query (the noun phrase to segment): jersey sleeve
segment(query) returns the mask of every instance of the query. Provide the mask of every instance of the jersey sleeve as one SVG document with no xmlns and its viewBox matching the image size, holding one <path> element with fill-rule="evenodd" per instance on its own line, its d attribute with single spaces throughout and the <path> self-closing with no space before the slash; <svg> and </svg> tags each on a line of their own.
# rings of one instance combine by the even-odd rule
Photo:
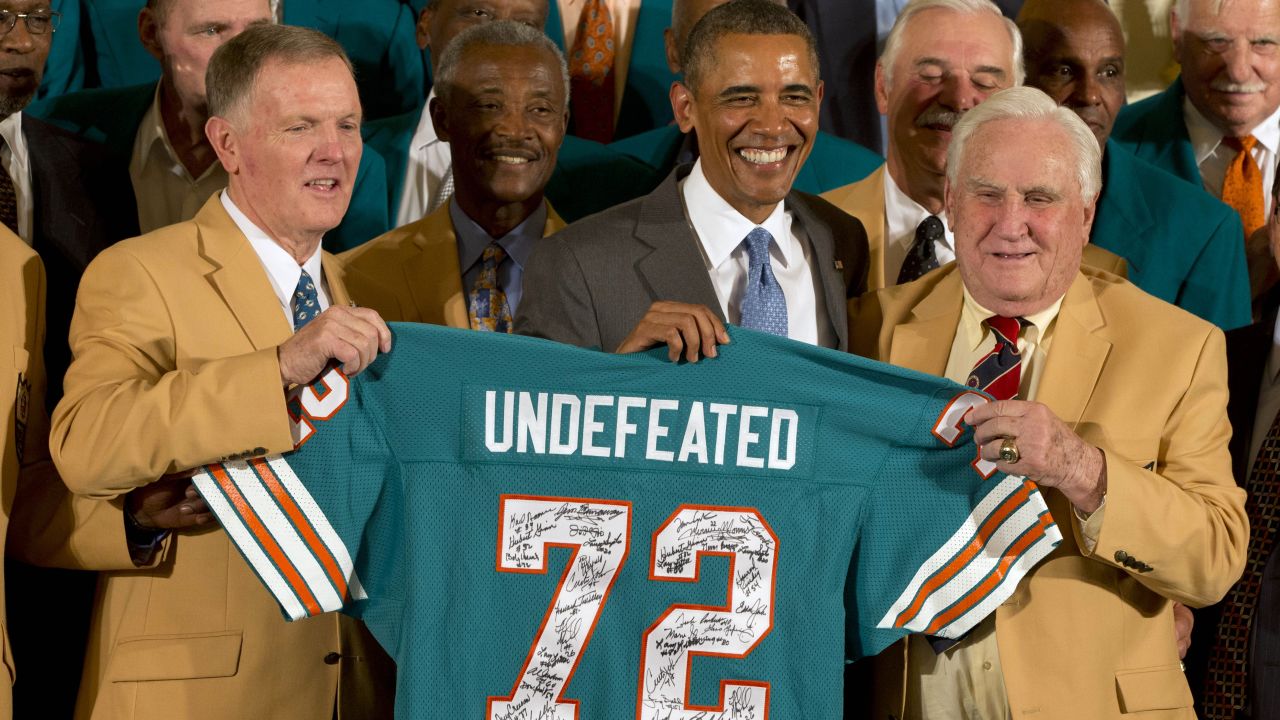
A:
<svg viewBox="0 0 1280 720">
<path fill-rule="evenodd" d="M 291 453 L 207 466 L 192 479 L 238 550 L 279 603 L 287 619 L 295 620 L 338 609 L 359 616 L 372 595 L 385 602 L 392 588 L 365 588 L 360 577 L 395 578 L 383 565 L 396 563 L 395 554 L 379 536 L 386 529 L 381 517 L 392 514 L 398 487 L 398 466 L 379 429 L 365 409 L 360 385 L 332 369 L 313 385 L 296 389 L 287 400 L 297 446 Z"/>
<path fill-rule="evenodd" d="M 961 422 L 967 411 L 990 400 L 984 395 L 956 387 L 936 393 L 914 433 L 891 452 L 864 512 L 852 564 L 855 577 L 849 592 L 853 594 L 857 629 L 848 640 L 853 659 L 875 654 L 908 633 L 922 633 L 955 639 L 972 629 L 1013 593 L 1019 581 L 1063 539 L 1037 486 L 1026 478 L 999 473 L 993 463 L 979 459 L 970 428 Z"/>
</svg>

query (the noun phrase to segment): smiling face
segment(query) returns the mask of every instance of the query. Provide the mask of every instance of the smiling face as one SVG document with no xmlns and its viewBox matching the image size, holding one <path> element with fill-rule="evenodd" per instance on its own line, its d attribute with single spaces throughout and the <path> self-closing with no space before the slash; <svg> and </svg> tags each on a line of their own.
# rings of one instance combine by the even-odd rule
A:
<svg viewBox="0 0 1280 720">
<path fill-rule="evenodd" d="M 1174 15 L 1171 21 L 1175 57 L 1182 66 L 1182 80 L 1187 96 L 1200 112 L 1228 136 L 1247 136 L 1280 106 L 1280 0 L 1223 0 L 1220 12 L 1215 15 L 1210 0 L 1190 0 L 1186 19 Z"/>
<path fill-rule="evenodd" d="M 464 207 L 471 203 L 526 203 L 537 205 L 555 167 L 556 157 L 567 127 L 568 113 L 564 83 L 558 59 L 548 50 L 540 48 L 476 45 L 465 48 L 445 98 L 436 97 L 431 106 L 432 118 L 440 138 L 450 143 L 456 194 Z"/>
<path fill-rule="evenodd" d="M 361 110 L 354 78 L 341 59 L 332 57 L 304 64 L 269 60 L 261 69 L 251 91 L 229 118 L 212 118 L 209 126 L 210 138 L 228 174 L 232 200 L 258 226 L 287 248 L 318 245 L 323 233 L 337 226 L 346 212 L 362 152 L 360 132 Z"/>
<path fill-rule="evenodd" d="M 197 108 L 203 111 L 207 108 L 205 76 L 210 58 L 217 48 L 249 27 L 274 22 L 267 0 L 171 0 L 162 21 L 152 9 L 144 8 L 139 17 L 139 31 L 143 44 L 160 63 L 166 87 L 173 90 L 184 107 Z"/>
<path fill-rule="evenodd" d="M 23 109 L 38 90 L 54 33 L 30 34 L 23 20 L 18 19 L 12 30 L 0 39 L 0 119 Z M 49 0 L 0 0 L 0 8 L 15 13 L 51 12 Z"/>
<path fill-rule="evenodd" d="M 898 52 L 887 76 L 882 65 L 876 67 L 876 95 L 879 111 L 887 116 L 889 135 L 887 166 L 895 181 L 908 195 L 920 202 L 925 188 L 941 188 L 952 127 L 962 115 L 997 90 L 1011 85 L 1014 80 L 1012 41 L 1002 19 L 991 12 L 960 13 L 944 8 L 931 8 L 912 16 L 902 31 Z"/>
<path fill-rule="evenodd" d="M 432 50 L 432 75 L 438 72 L 438 61 L 450 41 L 464 30 L 475 25 L 496 20 L 512 20 L 523 23 L 541 31 L 545 25 L 549 9 L 548 0 L 441 0 L 436 7 L 424 9 L 420 15 L 417 26 L 417 38 L 420 48 Z"/>
<path fill-rule="evenodd" d="M 1124 61 L 1124 42 L 1119 20 L 1097 0 L 1046 0 L 1036 7 L 1044 6 L 1045 14 L 1020 22 L 1026 50 L 1027 84 L 1042 90 L 1058 103 L 1071 109 L 1087 124 L 1101 145 L 1105 145 L 1117 114 L 1125 102 Z"/>
<path fill-rule="evenodd" d="M 703 172 L 716 192 L 740 213 L 754 222 L 762 222 L 791 190 L 793 180 L 810 152 L 818 127 L 818 111 L 823 89 L 803 38 L 795 35 L 757 35 L 727 34 L 715 42 L 715 63 L 705 70 L 695 88 L 677 82 L 670 92 L 676 119 L 683 133 L 696 129 Z"/>
<path fill-rule="evenodd" d="M 990 122 L 977 129 L 965 147 L 955 186 L 947 185 L 945 207 L 954 233 L 958 270 L 967 289 L 982 307 L 1004 316 L 1024 316 L 1047 308 L 1064 295 L 1078 272 L 1083 248 L 1088 240 L 1095 204 L 1083 201 L 1070 139 L 1063 128 L 1048 120 L 1005 119 Z"/>
</svg>

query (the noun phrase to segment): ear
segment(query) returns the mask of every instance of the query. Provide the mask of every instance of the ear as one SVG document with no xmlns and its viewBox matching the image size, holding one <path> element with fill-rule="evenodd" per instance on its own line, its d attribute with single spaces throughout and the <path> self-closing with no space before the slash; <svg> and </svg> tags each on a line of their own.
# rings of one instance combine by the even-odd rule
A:
<svg viewBox="0 0 1280 720">
<path fill-rule="evenodd" d="M 232 123 L 225 118 L 218 116 L 211 116 L 205 124 L 205 134 L 225 171 L 230 175 L 237 175 L 240 170 L 240 159 L 238 151 L 238 134 Z"/>
<path fill-rule="evenodd" d="M 877 60 L 875 75 L 874 92 L 878 112 L 882 115 L 888 115 L 889 111 L 889 106 L 887 94 L 887 88 L 883 64 Z"/>
<path fill-rule="evenodd" d="M 689 132 L 694 128 L 693 116 L 695 109 L 695 102 L 692 91 L 681 81 L 672 82 L 669 94 L 675 120 L 680 129 L 684 134 Z"/>
<path fill-rule="evenodd" d="M 141 43 L 144 47 L 157 61 L 161 61 L 164 53 L 159 40 L 160 28 L 155 15 L 152 9 L 144 6 L 138 16 L 138 32 Z"/>
<path fill-rule="evenodd" d="M 450 140 L 447 114 L 443 105 L 439 97 L 434 97 L 429 104 L 428 111 L 430 114 L 436 133 L 440 140 L 447 142 Z M 566 113 L 566 125 L 567 123 L 567 111 Z"/>
<path fill-rule="evenodd" d="M 426 50 L 430 45 L 430 22 L 434 11 L 424 7 L 418 17 L 415 29 L 416 42 L 421 50 Z"/>
<path fill-rule="evenodd" d="M 679 48 L 676 47 L 676 40 L 674 32 L 672 28 L 668 27 L 664 31 L 663 35 L 665 48 L 666 60 L 669 68 L 674 75 L 682 75 L 682 70 L 680 65 Z"/>
<path fill-rule="evenodd" d="M 819 79 L 816 86 L 816 93 L 815 97 L 816 103 L 820 108 L 824 96 L 825 88 L 824 80 Z"/>
</svg>

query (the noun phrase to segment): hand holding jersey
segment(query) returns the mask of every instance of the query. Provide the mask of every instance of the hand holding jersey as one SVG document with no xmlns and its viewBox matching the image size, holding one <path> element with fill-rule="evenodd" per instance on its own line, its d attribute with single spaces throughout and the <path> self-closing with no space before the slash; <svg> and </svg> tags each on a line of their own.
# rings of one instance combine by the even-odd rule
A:
<svg viewBox="0 0 1280 720">
<path fill-rule="evenodd" d="M 391 334 L 386 324 L 376 311 L 367 308 L 331 306 L 281 344 L 278 349 L 281 382 L 285 388 L 308 383 L 316 379 L 332 359 L 341 364 L 342 371 L 349 376 L 357 375 L 371 364 L 379 352 L 388 352 L 391 347 Z"/>
</svg>

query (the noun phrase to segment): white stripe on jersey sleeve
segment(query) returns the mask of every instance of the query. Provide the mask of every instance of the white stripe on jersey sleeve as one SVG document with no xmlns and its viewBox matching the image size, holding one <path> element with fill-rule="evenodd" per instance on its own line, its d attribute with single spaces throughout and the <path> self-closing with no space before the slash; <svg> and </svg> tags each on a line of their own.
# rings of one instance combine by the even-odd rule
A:
<svg viewBox="0 0 1280 720">
<path fill-rule="evenodd" d="M 1013 592 L 1017 584 L 1032 568 L 1053 551 L 1063 538 L 1056 524 L 1049 527 L 1045 535 L 1024 552 L 1010 568 L 1001 585 L 968 612 L 940 630 L 939 635 L 955 639 L 961 636 L 988 616 Z M 1003 586 L 1008 584 L 1007 591 Z"/>
<path fill-rule="evenodd" d="M 353 600 L 363 600 L 368 598 L 356 574 L 350 552 L 306 487 L 283 457 L 277 456 L 269 459 L 268 463 L 282 485 L 294 500 L 312 525 L 320 539 L 324 543 L 338 563 L 343 575 L 347 578 L 349 594 Z"/>
<path fill-rule="evenodd" d="M 305 607 L 294 593 L 274 562 L 270 560 L 243 522 L 239 514 L 225 498 L 217 480 L 205 469 L 193 476 L 193 482 L 232 541 L 242 553 L 291 620 L 303 619 L 309 615 Z"/>
<path fill-rule="evenodd" d="M 242 463 L 227 466 L 228 473 L 270 534 L 280 546 L 305 582 L 324 611 L 337 611 L 343 607 L 344 601 L 331 581 L 314 553 L 282 510 L 268 489 L 252 468 Z"/>
</svg>

